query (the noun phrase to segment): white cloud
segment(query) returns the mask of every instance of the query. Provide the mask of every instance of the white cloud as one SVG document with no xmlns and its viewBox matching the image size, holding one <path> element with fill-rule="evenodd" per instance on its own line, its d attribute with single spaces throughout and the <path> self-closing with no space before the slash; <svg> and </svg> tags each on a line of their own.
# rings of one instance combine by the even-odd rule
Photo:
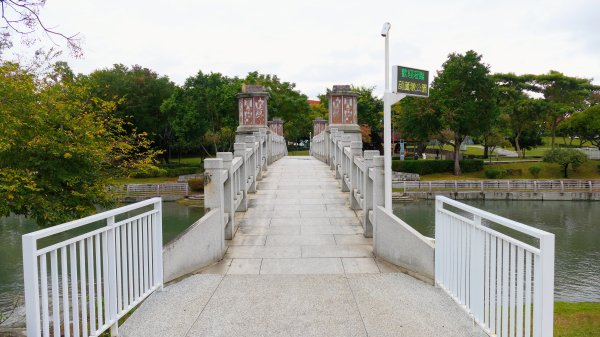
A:
<svg viewBox="0 0 600 337">
<path fill-rule="evenodd" d="M 313 98 L 334 84 L 348 83 L 367 86 L 377 86 L 377 91 L 383 91 L 383 38 L 378 34 L 384 21 L 392 22 L 390 39 L 391 63 L 427 69 L 434 75 L 450 52 L 463 52 L 472 49 L 483 55 L 485 60 L 495 72 L 543 73 L 553 69 L 572 76 L 593 77 L 595 83 L 600 84 L 600 28 L 596 15 L 600 7 L 594 0 L 545 0 L 489 2 L 476 0 L 403 2 L 397 1 L 319 1 L 311 0 L 288 2 L 271 0 L 239 1 L 127 1 L 107 0 L 101 1 L 49 0 L 41 14 L 51 24 L 66 32 L 81 32 L 85 38 L 85 59 L 68 61 L 77 72 L 87 72 L 117 63 L 139 64 L 166 75 L 178 83 L 200 71 L 216 71 L 232 76 L 242 76 L 253 70 L 276 74 L 284 80 L 297 83 L 297 88 Z"/>
</svg>

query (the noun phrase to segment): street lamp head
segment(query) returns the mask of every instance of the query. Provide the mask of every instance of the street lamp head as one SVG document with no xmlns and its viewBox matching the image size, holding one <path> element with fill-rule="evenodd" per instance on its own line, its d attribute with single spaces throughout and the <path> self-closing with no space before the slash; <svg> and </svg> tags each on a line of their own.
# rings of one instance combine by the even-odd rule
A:
<svg viewBox="0 0 600 337">
<path fill-rule="evenodd" d="M 385 22 L 387 23 L 384 23 L 383 28 L 382 26 L 381 36 L 386 37 L 388 34 L 391 27 L 391 24 L 389 22 Z"/>
</svg>

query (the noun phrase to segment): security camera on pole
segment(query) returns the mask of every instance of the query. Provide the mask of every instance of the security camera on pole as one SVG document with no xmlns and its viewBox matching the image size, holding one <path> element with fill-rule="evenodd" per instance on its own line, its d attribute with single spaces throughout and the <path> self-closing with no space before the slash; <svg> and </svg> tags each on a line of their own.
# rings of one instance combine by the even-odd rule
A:
<svg viewBox="0 0 600 337">
<path fill-rule="evenodd" d="M 428 97 L 428 71 L 399 66 L 394 66 L 393 71 L 393 85 L 391 93 L 389 87 L 389 31 L 391 27 L 390 23 L 386 22 L 383 26 L 381 34 L 385 39 L 385 71 L 384 106 L 384 177 L 385 196 L 384 199 L 385 208 L 392 211 L 392 168 L 391 161 L 392 157 L 391 138 L 391 106 L 402 99 L 407 96 L 413 96 Z"/>
</svg>

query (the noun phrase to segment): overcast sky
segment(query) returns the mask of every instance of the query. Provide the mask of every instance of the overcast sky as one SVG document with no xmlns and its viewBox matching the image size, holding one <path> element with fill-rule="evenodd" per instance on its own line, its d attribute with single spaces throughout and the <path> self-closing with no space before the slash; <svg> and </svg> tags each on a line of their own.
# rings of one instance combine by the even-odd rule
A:
<svg viewBox="0 0 600 337">
<path fill-rule="evenodd" d="M 390 63 L 429 70 L 434 75 L 451 52 L 463 52 L 472 49 L 483 55 L 484 62 L 490 65 L 492 72 L 545 73 L 552 69 L 573 76 L 594 78 L 594 84 L 600 84 L 600 0 L 505 0 L 501 1 L 437 0 L 406 1 L 346 0 L 342 1 L 314 0 L 287 1 L 277 0 L 234 1 L 230 0 L 180 0 L 166 1 L 144 0 L 48 0 L 41 14 L 46 24 L 66 33 L 80 32 L 84 38 L 84 59 L 66 59 L 75 71 L 85 73 L 117 63 L 148 67 L 180 84 L 198 72 L 219 72 L 229 76 L 244 76 L 250 71 L 275 74 L 285 81 L 295 82 L 299 90 L 313 98 L 335 84 L 350 84 L 375 87 L 378 94 L 383 92 L 384 70 L 384 39 L 380 35 L 382 24 L 387 21 L 391 22 L 390 41 Z"/>
</svg>

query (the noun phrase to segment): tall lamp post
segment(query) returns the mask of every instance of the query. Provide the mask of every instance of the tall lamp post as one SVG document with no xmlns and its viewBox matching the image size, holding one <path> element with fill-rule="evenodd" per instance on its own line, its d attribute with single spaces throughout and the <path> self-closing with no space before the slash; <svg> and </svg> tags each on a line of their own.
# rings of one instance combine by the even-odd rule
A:
<svg viewBox="0 0 600 337">
<path fill-rule="evenodd" d="M 406 97 L 407 95 L 403 93 L 397 93 L 396 90 L 390 91 L 389 82 L 390 67 L 389 66 L 389 31 L 391 27 L 391 23 L 385 22 L 380 35 L 385 38 L 385 84 L 383 102 L 384 100 L 384 183 L 384 205 L 387 210 L 392 211 L 392 167 L 391 163 L 392 159 L 391 136 L 391 105 Z"/>
<path fill-rule="evenodd" d="M 390 23 L 386 22 L 383 26 L 381 34 L 385 39 L 385 76 L 384 99 L 384 176 L 384 205 L 387 210 L 392 210 L 392 181 L 391 176 L 392 174 L 391 161 L 391 104 L 389 101 L 390 97 L 389 84 L 389 31 L 391 27 Z"/>
</svg>

